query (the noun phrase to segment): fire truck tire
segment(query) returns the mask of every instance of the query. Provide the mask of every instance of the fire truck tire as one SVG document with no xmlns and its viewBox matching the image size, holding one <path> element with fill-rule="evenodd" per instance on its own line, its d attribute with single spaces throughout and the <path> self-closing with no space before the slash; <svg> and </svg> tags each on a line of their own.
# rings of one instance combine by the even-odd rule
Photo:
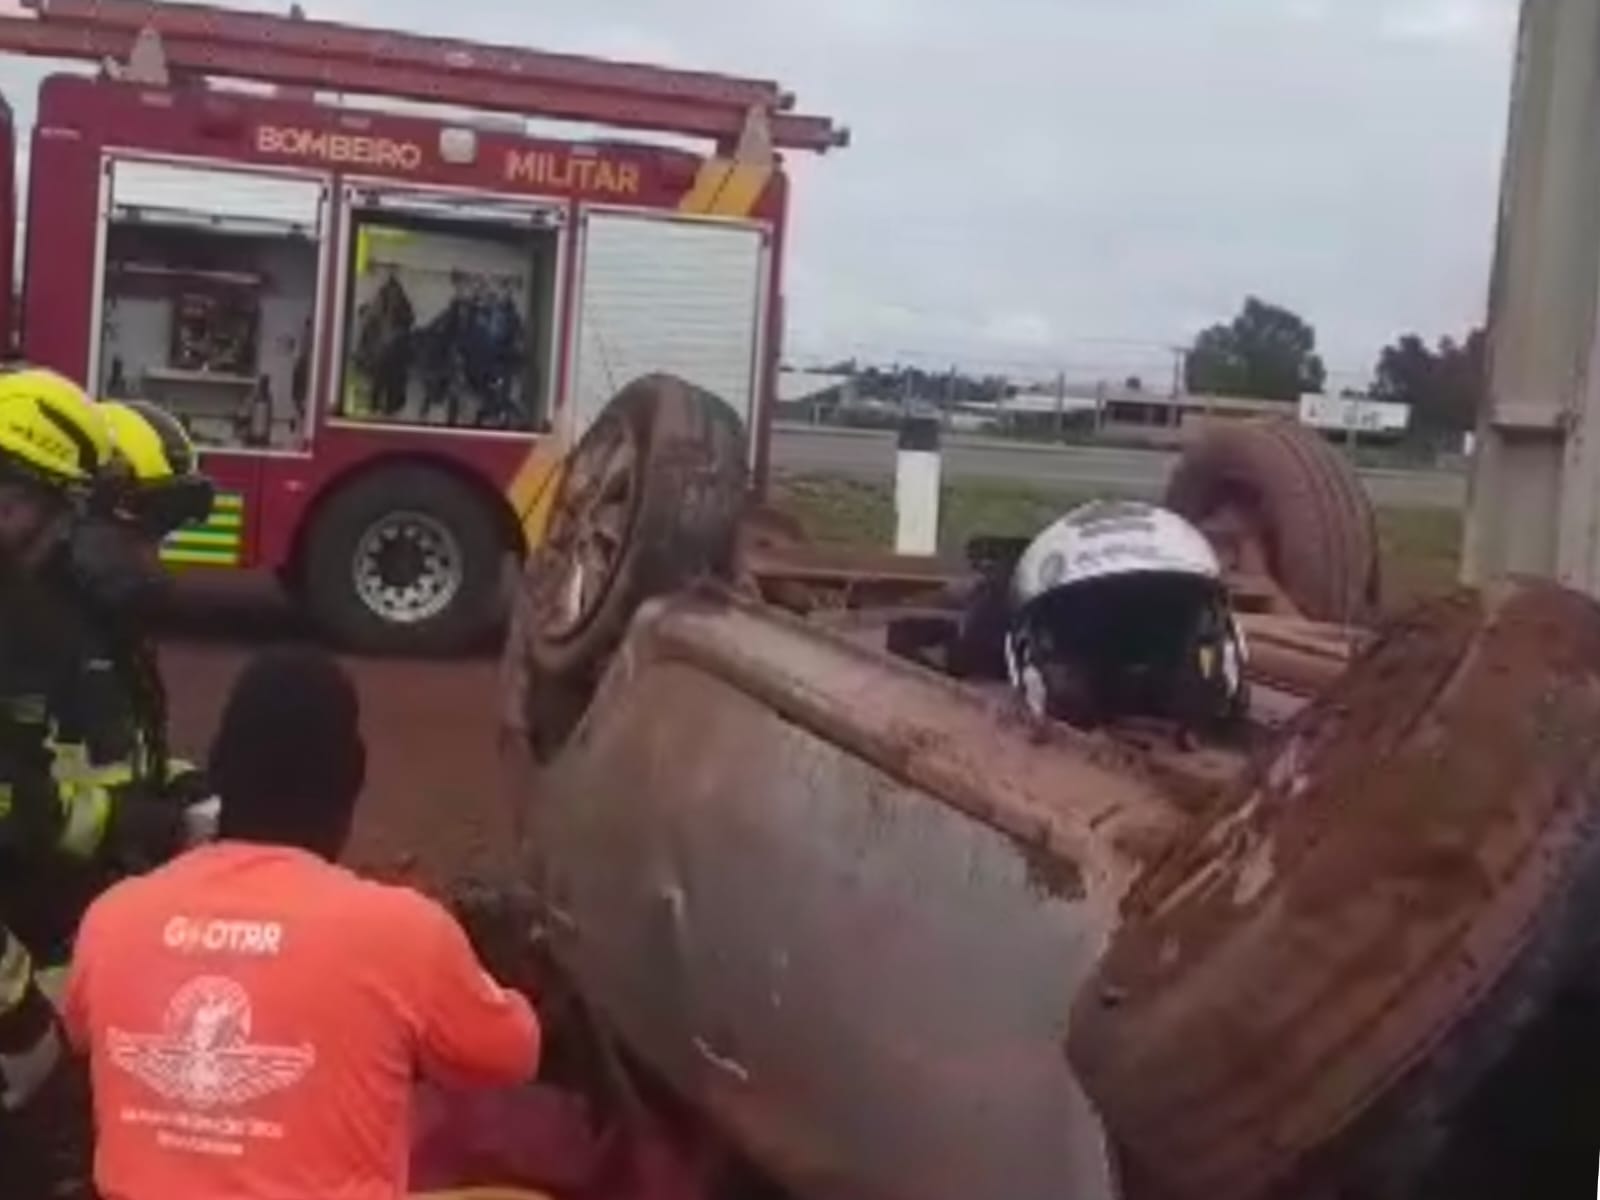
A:
<svg viewBox="0 0 1600 1200">
<path fill-rule="evenodd" d="M 650 598 L 674 591 L 699 577 L 733 578 L 742 511 L 747 493 L 747 440 L 741 418 L 719 398 L 676 377 L 652 374 L 630 383 L 608 404 L 574 448 L 552 504 L 549 531 L 527 572 L 533 604 L 526 650 L 538 672 L 587 687 L 622 638 L 638 607 Z"/>
<path fill-rule="evenodd" d="M 307 606 L 319 626 L 340 645 L 362 653 L 452 654 L 470 647 L 492 628 L 501 615 L 504 545 L 483 501 L 466 485 L 440 470 L 420 465 L 384 467 L 358 479 L 334 496 L 316 520 L 307 543 L 301 586 Z"/>
<path fill-rule="evenodd" d="M 1217 424 L 1188 447 L 1170 477 L 1164 503 L 1202 528 L 1223 513 L 1243 521 L 1273 580 L 1303 616 L 1319 621 L 1360 623 L 1375 617 L 1380 601 L 1380 554 L 1375 514 L 1367 494 L 1347 459 L 1319 434 L 1286 420 Z"/>
</svg>

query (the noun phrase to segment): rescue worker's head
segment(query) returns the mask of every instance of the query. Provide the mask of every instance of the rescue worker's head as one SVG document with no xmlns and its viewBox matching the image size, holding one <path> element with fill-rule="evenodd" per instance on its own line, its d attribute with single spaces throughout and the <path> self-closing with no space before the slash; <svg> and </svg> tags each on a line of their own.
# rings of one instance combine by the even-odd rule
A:
<svg viewBox="0 0 1600 1200">
<path fill-rule="evenodd" d="M 86 500 L 111 456 L 110 435 L 101 409 L 69 380 L 48 370 L 28 368 L 0 373 L 0 567 L 10 572 L 35 570 L 57 544 Z"/>
<path fill-rule="evenodd" d="M 96 494 L 96 510 L 157 542 L 185 525 L 203 523 L 210 515 L 214 497 L 212 483 L 200 472 L 198 455 L 191 438 L 178 420 L 158 406 L 141 401 L 105 402 L 102 406 L 112 441 L 113 459 Z"/>
<path fill-rule="evenodd" d="M 1097 502 L 1074 509 L 1037 536 L 1019 560 L 1013 576 L 1011 627 L 1005 648 L 1010 679 L 1034 712 L 1087 728 L 1127 716 L 1173 718 L 1186 727 L 1230 725 L 1245 711 L 1244 641 L 1233 615 L 1215 554 L 1203 535 L 1174 513 L 1143 503 Z"/>
<path fill-rule="evenodd" d="M 366 760 L 357 694 L 347 672 L 329 655 L 309 648 L 264 651 L 250 662 L 232 689 L 210 752 L 209 777 L 221 801 L 219 834 L 222 839 L 292 846 L 334 859 L 342 852 L 365 775 Z"/>
</svg>

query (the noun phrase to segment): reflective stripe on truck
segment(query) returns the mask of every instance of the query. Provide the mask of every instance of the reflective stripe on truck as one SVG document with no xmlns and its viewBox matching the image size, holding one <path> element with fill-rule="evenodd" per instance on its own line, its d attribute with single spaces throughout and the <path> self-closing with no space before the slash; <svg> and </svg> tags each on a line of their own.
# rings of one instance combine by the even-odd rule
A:
<svg viewBox="0 0 1600 1200">
<path fill-rule="evenodd" d="M 244 503 L 243 494 L 235 492 L 218 492 L 210 516 L 204 524 L 182 528 L 168 537 L 162 545 L 161 560 L 169 564 L 225 567 L 237 567 L 242 563 Z"/>
</svg>

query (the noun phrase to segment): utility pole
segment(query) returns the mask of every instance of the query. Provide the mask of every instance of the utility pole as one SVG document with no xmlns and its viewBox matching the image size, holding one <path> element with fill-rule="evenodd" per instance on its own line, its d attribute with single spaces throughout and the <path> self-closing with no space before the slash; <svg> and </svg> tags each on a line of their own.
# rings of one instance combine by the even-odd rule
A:
<svg viewBox="0 0 1600 1200">
<path fill-rule="evenodd" d="M 1593 0 L 1523 0 L 1516 52 L 1494 269 L 1489 294 L 1489 377 L 1485 403 L 1479 417 L 1463 554 L 1463 576 L 1472 584 L 1511 572 L 1545 576 L 1600 597 L 1600 355 L 1595 323 L 1600 277 L 1593 266 L 1600 257 L 1600 147 L 1600 6 Z"/>
</svg>

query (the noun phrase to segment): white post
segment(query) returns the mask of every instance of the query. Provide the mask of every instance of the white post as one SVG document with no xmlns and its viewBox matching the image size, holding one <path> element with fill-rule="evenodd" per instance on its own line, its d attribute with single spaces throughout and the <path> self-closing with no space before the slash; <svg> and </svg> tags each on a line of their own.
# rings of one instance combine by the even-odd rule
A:
<svg viewBox="0 0 1600 1200">
<path fill-rule="evenodd" d="M 932 417 L 907 418 L 902 421 L 898 440 L 895 501 L 897 522 L 895 549 L 897 553 L 909 555 L 935 555 L 938 549 L 942 463 L 940 447 L 940 422 Z"/>
</svg>

